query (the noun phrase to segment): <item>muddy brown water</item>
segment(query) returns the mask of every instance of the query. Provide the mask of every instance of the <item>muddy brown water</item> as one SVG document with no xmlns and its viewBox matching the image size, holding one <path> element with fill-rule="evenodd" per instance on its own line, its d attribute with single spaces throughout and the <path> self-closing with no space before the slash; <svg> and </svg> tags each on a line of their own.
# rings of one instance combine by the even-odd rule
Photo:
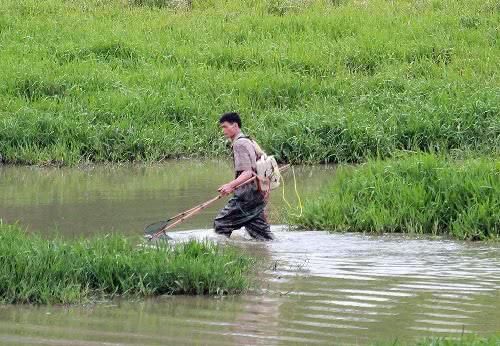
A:
<svg viewBox="0 0 500 346">
<path fill-rule="evenodd" d="M 287 232 L 283 226 L 273 226 L 277 239 L 269 244 L 246 240 L 241 230 L 229 242 L 265 260 L 258 288 L 243 296 L 217 298 L 176 296 L 134 301 L 118 300 L 87 306 L 0 306 L 0 345 L 113 345 L 208 344 L 214 345 L 251 344 L 274 345 L 303 344 L 366 344 L 399 340 L 408 341 L 426 336 L 459 336 L 463 333 L 491 334 L 500 331 L 500 245 L 492 243 L 473 243 L 448 240 L 419 239 L 397 235 L 330 234 L 323 232 Z M 112 230 L 132 236 L 140 233 L 145 224 L 179 212 L 213 196 L 217 187 L 232 176 L 226 163 L 181 161 L 158 166 L 103 166 L 84 169 L 63 168 L 0 167 L 0 217 L 7 222 L 18 221 L 31 231 L 51 235 L 54 229 L 63 237 L 87 236 Z M 314 196 L 336 172 L 333 167 L 299 167 L 295 170 L 300 197 Z M 183 226 L 171 236 L 178 242 L 192 238 L 217 240 L 210 229 L 213 216 L 224 203 L 220 202 Z M 284 203 L 280 191 L 273 195 L 270 207 L 270 217 L 277 222 Z M 285 195 L 295 206 L 292 179 L 288 172 Z"/>
</svg>

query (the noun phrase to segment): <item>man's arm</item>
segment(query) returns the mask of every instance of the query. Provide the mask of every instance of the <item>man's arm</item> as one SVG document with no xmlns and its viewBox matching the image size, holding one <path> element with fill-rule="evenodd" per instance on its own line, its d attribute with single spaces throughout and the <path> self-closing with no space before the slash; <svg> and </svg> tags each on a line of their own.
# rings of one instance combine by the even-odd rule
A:
<svg viewBox="0 0 500 346">
<path fill-rule="evenodd" d="M 228 183 L 221 186 L 218 190 L 220 194 L 224 196 L 229 194 L 232 193 L 237 186 L 249 179 L 253 176 L 253 174 L 251 170 L 245 170 L 235 179 Z"/>
</svg>

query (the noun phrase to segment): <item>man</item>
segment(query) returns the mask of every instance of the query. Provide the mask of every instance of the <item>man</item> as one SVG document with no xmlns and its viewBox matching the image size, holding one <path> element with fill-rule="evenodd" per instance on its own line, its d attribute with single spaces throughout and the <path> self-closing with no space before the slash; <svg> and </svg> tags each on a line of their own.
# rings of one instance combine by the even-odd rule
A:
<svg viewBox="0 0 500 346">
<path fill-rule="evenodd" d="M 242 133 L 241 128 L 242 126 L 240 116 L 236 113 L 226 113 L 220 118 L 219 122 L 224 134 L 232 143 L 232 148 L 234 161 L 235 179 L 226 184 L 222 185 L 218 190 L 220 194 L 227 195 L 234 192 L 234 195 L 220 212 L 214 221 L 215 232 L 230 237 L 232 231 L 240 228 L 244 226 L 251 237 L 260 240 L 272 240 L 273 238 L 270 228 L 265 216 L 264 211 L 266 200 L 263 194 L 259 189 L 256 181 L 244 185 L 235 190 L 236 187 L 253 176 L 256 171 L 256 151 L 253 142 Z"/>
</svg>

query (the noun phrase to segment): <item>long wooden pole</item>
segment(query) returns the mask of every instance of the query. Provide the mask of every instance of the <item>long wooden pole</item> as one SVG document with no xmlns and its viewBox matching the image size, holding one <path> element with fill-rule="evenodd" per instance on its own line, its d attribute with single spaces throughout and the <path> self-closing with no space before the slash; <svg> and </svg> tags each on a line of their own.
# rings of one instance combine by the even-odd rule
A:
<svg viewBox="0 0 500 346">
<path fill-rule="evenodd" d="M 171 224 L 167 225 L 152 235 L 149 240 L 153 240 L 159 236 L 163 233 L 164 234 L 169 230 L 188 219 L 201 211 L 206 208 L 213 203 L 220 199 L 224 197 L 224 196 L 220 194 L 215 197 L 205 202 L 182 213 L 178 214 L 178 216 L 185 214 L 185 215 L 176 221 Z M 233 189 L 235 190 L 242 186 L 254 181 L 258 177 L 255 175 L 248 179 L 237 186 Z M 291 166 L 288 164 L 279 168 L 280 172 L 283 172 Z M 170 219 L 174 219 L 174 217 Z"/>
</svg>

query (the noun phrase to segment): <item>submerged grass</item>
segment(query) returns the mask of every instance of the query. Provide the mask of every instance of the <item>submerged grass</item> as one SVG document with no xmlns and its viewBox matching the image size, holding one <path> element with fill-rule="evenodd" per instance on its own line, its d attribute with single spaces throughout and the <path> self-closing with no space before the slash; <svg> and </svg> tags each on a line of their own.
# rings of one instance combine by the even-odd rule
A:
<svg viewBox="0 0 500 346">
<path fill-rule="evenodd" d="M 122 296 L 149 296 L 167 294 L 206 294 L 211 295 L 239 293 L 249 285 L 247 276 L 252 260 L 230 248 L 218 246 L 212 243 L 192 241 L 176 246 L 138 247 L 131 241 L 119 235 L 106 235 L 87 240 L 72 241 L 54 240 L 46 240 L 32 234 L 28 235 L 17 226 L 0 223 L 0 303 L 33 303 L 37 304 L 56 303 L 76 303 L 95 298 Z"/>
<path fill-rule="evenodd" d="M 292 222 L 303 228 L 325 229 L 335 231 L 389 232 L 427 233 L 437 235 L 449 235 L 461 239 L 477 239 L 500 238 L 500 161 L 483 158 L 456 161 L 429 154 L 411 156 L 402 160 L 374 161 L 358 167 L 345 167 L 340 169 L 331 185 L 320 199 L 306 201 L 303 216 L 295 218 Z"/>
<path fill-rule="evenodd" d="M 185 156 L 217 156 L 226 152 L 225 144 L 216 125 L 218 117 L 224 111 L 237 110 L 244 114 L 244 128 L 280 160 L 297 163 L 363 161 L 370 157 L 390 157 L 396 149 L 433 151 L 469 150 L 498 153 L 500 140 L 500 105 L 498 57 L 500 52 L 498 3 L 494 0 L 393 1 L 321 0 L 305 1 L 285 0 L 227 1 L 140 0 L 68 1 L 5 0 L 0 5 L 0 153 L 6 162 L 72 164 L 84 161 L 154 161 Z"/>
</svg>

